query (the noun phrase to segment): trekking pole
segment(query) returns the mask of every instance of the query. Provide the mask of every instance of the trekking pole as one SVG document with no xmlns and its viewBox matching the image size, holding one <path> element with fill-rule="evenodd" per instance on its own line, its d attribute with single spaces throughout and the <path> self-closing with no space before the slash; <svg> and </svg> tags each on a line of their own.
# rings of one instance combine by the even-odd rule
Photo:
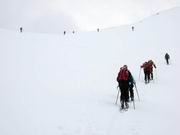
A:
<svg viewBox="0 0 180 135">
<path fill-rule="evenodd" d="M 135 111 L 135 101 L 133 99 L 133 105 Z"/>
<path fill-rule="evenodd" d="M 139 94 L 137 89 L 136 82 L 135 84 L 134 82 L 136 91 L 138 98 L 139 102 L 140 101 Z"/>
<path fill-rule="evenodd" d="M 119 95 L 120 92 L 118 88 L 120 87 L 118 85 L 117 87 L 118 91 L 116 100 L 115 104 L 117 105 L 117 103 Z"/>
<path fill-rule="evenodd" d="M 141 72 L 141 68 L 140 66 L 139 77 L 139 81 L 140 79 Z"/>
</svg>

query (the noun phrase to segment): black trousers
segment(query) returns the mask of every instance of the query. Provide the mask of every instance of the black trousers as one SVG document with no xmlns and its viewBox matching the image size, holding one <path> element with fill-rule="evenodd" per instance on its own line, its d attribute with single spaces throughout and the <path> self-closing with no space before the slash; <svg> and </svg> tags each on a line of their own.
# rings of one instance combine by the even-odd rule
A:
<svg viewBox="0 0 180 135">
<path fill-rule="evenodd" d="M 129 89 L 128 81 L 123 81 L 125 80 L 121 81 L 120 80 L 119 85 L 121 93 L 120 100 L 122 104 L 127 103 L 129 99 L 129 92 L 128 87 Z"/>
<path fill-rule="evenodd" d="M 169 64 L 169 59 L 166 59 L 166 63 Z"/>
<path fill-rule="evenodd" d="M 143 79 L 145 79 L 145 83 L 149 83 L 150 79 L 150 73 L 148 71 L 144 71 L 145 78 Z"/>
<path fill-rule="evenodd" d="M 133 86 L 129 86 L 129 91 L 131 100 L 132 99 L 134 99 L 134 93 Z"/>
</svg>

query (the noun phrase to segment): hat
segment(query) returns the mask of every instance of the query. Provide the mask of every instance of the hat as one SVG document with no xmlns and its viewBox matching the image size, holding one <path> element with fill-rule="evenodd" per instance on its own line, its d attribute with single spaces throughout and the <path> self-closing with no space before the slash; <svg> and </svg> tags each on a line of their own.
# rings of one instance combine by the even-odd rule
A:
<svg viewBox="0 0 180 135">
<path fill-rule="evenodd" d="M 127 69 L 128 68 L 127 65 L 122 66 Z"/>
</svg>

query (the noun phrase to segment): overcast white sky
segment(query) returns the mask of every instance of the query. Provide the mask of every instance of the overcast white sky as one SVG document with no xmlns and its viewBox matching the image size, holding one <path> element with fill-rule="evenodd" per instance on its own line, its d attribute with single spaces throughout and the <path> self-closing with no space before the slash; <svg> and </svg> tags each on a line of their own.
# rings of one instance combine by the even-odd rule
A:
<svg viewBox="0 0 180 135">
<path fill-rule="evenodd" d="M 138 21 L 155 13 L 163 10 L 178 6 L 180 5 L 180 0 L 0 0 L 0 27 L 2 28 L 15 29 L 22 25 L 27 29 L 34 31 L 36 28 L 36 31 L 47 32 L 62 31 L 63 29 L 72 30 L 70 29 L 89 30 L 94 30 L 97 28 L 104 28 L 116 26 L 133 23 Z"/>
</svg>

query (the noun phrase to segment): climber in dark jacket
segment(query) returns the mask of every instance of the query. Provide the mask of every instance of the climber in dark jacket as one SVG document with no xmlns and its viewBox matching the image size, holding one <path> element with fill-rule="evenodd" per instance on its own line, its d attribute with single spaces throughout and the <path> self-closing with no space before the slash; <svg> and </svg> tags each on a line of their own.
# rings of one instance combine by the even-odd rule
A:
<svg viewBox="0 0 180 135">
<path fill-rule="evenodd" d="M 131 101 L 134 101 L 134 92 L 133 88 L 136 82 L 135 81 L 130 71 L 129 72 L 129 80 L 128 78 L 129 86 L 129 90 Z"/>
<path fill-rule="evenodd" d="M 168 66 L 169 65 L 169 61 L 170 57 L 168 53 L 166 53 L 165 55 L 165 59 Z"/>
</svg>

